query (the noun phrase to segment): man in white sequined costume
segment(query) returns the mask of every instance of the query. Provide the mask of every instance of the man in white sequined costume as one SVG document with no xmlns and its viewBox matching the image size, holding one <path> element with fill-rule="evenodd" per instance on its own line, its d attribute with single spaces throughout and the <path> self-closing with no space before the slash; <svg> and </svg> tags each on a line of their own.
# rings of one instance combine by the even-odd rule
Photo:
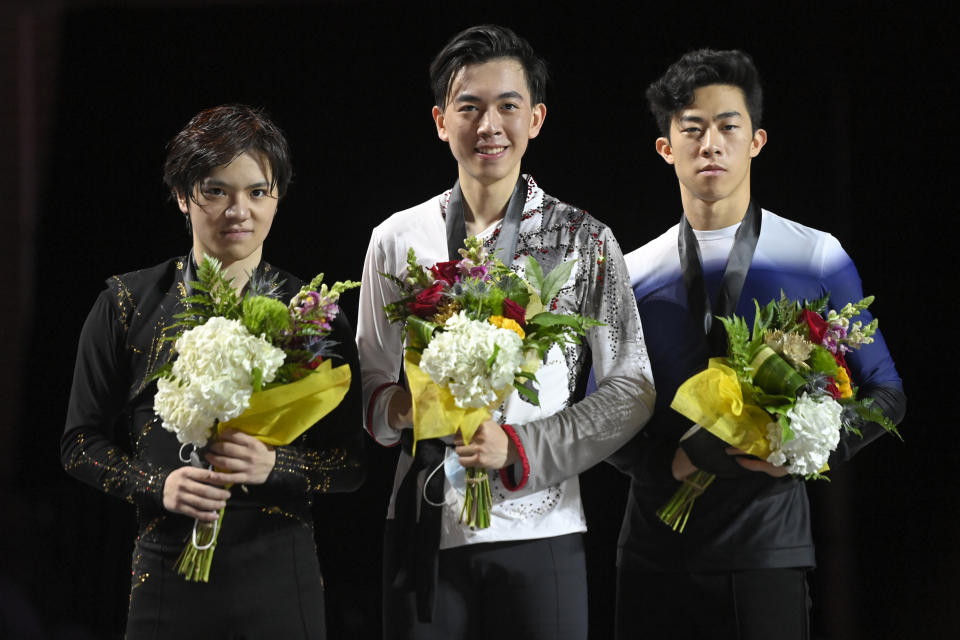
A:
<svg viewBox="0 0 960 640">
<path fill-rule="evenodd" d="M 609 229 L 583 211 L 545 194 L 529 176 L 520 176 L 520 162 L 529 140 L 538 134 L 547 112 L 543 100 L 546 68 L 527 43 L 506 28 L 487 26 L 470 28 L 454 37 L 430 66 L 436 104 L 432 111 L 439 137 L 448 143 L 458 163 L 458 182 L 454 189 L 390 217 L 373 230 L 364 266 L 357 337 L 363 375 L 366 430 L 381 444 L 394 447 L 412 425 L 409 394 L 400 379 L 403 348 L 402 326 L 389 323 L 382 307 L 401 296 L 397 288 L 379 273 L 403 274 L 409 247 L 425 267 L 449 259 L 449 216 L 462 216 L 467 235 L 479 237 L 491 252 L 509 233 L 516 236 L 515 249 L 505 258 L 521 276 L 527 255 L 535 257 L 545 274 L 564 261 L 576 260 L 576 266 L 556 298 L 545 302 L 552 310 L 596 318 L 606 324 L 589 330 L 585 345 L 550 349 L 538 373 L 540 406 L 532 406 L 513 393 L 488 422 L 483 423 L 469 446 L 441 447 L 435 460 L 420 465 L 422 441 L 414 460 L 406 449 L 400 456 L 387 522 L 384 570 L 384 626 L 386 638 L 474 638 L 505 631 L 527 638 L 587 638 L 586 579 L 582 535 L 586 528 L 576 475 L 605 458 L 644 426 L 654 405 L 654 390 L 642 334 L 620 248 Z M 493 502 L 490 528 L 474 531 L 457 522 L 464 497 L 462 466 L 490 468 Z M 436 508 L 423 499 L 423 487 L 434 471 L 445 476 Z M 424 525 L 435 510 L 439 552 L 423 552 Z M 592 364 L 597 375 L 599 391 L 577 402 L 579 384 Z M 503 223 L 512 201 L 519 225 L 513 230 Z M 408 473 L 413 480 L 415 491 L 402 492 Z"/>
</svg>

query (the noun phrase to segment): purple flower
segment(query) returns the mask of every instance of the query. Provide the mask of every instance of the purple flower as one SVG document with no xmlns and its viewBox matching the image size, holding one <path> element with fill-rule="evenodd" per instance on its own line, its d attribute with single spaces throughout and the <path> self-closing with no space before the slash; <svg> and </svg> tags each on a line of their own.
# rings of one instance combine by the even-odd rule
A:
<svg viewBox="0 0 960 640">
<path fill-rule="evenodd" d="M 475 266 L 470 269 L 469 274 L 471 277 L 485 279 L 487 278 L 487 270 L 485 265 L 478 265 L 480 266 Z"/>
</svg>

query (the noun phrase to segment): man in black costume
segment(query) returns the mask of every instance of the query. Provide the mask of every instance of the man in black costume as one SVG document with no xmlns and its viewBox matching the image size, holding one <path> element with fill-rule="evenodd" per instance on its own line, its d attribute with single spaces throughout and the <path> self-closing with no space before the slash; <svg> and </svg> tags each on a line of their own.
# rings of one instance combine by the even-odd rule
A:
<svg viewBox="0 0 960 640">
<path fill-rule="evenodd" d="M 337 353 L 351 368 L 354 379 L 346 400 L 317 427 L 308 430 L 290 445 L 271 447 L 244 433 L 227 431 L 202 454 L 219 471 L 183 463 L 176 435 L 162 428 L 152 406 L 157 384 L 149 379 L 171 357 L 173 315 L 184 310 L 182 299 L 188 294 L 199 262 L 206 256 L 219 259 L 237 291 L 243 291 L 253 279 L 279 282 L 278 298 L 286 302 L 302 287 L 302 281 L 262 260 L 263 245 L 292 174 L 287 141 L 281 130 L 261 111 L 242 105 L 228 105 L 202 111 L 169 143 L 164 179 L 185 218 L 193 243 L 191 253 L 145 269 L 109 278 L 86 320 L 81 334 L 61 451 L 63 466 L 74 477 L 137 506 L 139 533 L 134 550 L 127 638 L 241 637 L 248 638 L 324 638 L 323 587 L 313 534 L 312 493 L 353 490 L 362 482 L 361 445 L 352 419 L 357 413 L 353 391 L 360 379 L 352 327 L 341 312 L 334 321 L 331 339 L 338 341 Z M 188 582 L 172 569 L 191 532 L 194 520 L 211 523 L 226 504 L 209 583 Z"/>
</svg>

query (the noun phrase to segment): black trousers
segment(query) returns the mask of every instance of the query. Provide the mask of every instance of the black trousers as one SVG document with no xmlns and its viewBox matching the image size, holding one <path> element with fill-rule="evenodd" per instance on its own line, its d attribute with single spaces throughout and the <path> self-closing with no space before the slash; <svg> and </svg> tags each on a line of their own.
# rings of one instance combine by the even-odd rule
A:
<svg viewBox="0 0 960 640">
<path fill-rule="evenodd" d="M 477 544 L 440 551 L 435 610 L 432 623 L 424 624 L 417 620 L 414 589 L 406 586 L 395 586 L 394 581 L 399 561 L 389 541 L 392 532 L 388 526 L 384 562 L 384 639 L 391 640 L 484 640 L 505 635 L 526 640 L 585 640 L 587 636 L 587 599 L 585 558 L 582 533 L 543 539 Z"/>
<path fill-rule="evenodd" d="M 795 568 L 709 573 L 650 573 L 629 571 L 621 567 L 618 572 L 616 640 L 809 640 L 809 612 L 810 604 L 805 569 Z"/>
<path fill-rule="evenodd" d="M 209 583 L 188 582 L 173 569 L 184 544 L 162 544 L 141 538 L 134 549 L 134 572 L 126 636 L 127 640 L 155 640 L 197 638 L 208 640 L 271 640 L 282 639 L 322 640 L 326 637 L 323 586 L 312 528 L 298 524 L 269 534 L 256 536 L 249 540 L 228 540 L 216 546 Z M 225 516 L 225 534 L 237 534 L 243 523 Z M 236 524 L 234 531 L 226 528 Z"/>
</svg>

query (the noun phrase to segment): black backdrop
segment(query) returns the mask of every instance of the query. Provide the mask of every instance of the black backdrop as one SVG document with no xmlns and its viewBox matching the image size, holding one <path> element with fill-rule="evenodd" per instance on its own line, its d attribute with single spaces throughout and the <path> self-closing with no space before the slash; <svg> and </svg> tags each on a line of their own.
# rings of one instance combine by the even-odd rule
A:
<svg viewBox="0 0 960 640">
<path fill-rule="evenodd" d="M 951 376 L 958 358 L 951 311 L 956 280 L 946 244 L 957 209 L 950 179 L 956 171 L 956 52 L 948 18 L 887 1 L 831 7 L 675 3 L 485 3 L 473 9 L 459 3 L 200 3 L 184 2 L 55 3 L 55 17 L 29 22 L 48 51 L 48 65 L 33 65 L 26 74 L 50 89 L 33 174 L 34 217 L 13 236 L 28 264 L 21 278 L 3 285 L 21 299 L 24 322 L 4 324 L 6 340 L 18 345 L 17 367 L 4 373 L 13 409 L 4 427 L 5 506 L 0 586 L 2 625 L 17 620 L 37 637 L 119 637 L 125 610 L 134 526 L 132 508 L 73 481 L 61 471 L 57 454 L 76 341 L 84 317 L 106 276 L 159 262 L 189 248 L 179 213 L 160 185 L 164 144 L 198 109 L 235 100 L 265 107 L 288 133 L 293 149 L 296 177 L 266 244 L 265 257 L 302 276 L 325 270 L 329 280 L 359 276 L 370 228 L 390 213 L 422 201 L 452 184 L 456 165 L 434 132 L 426 69 L 431 57 L 455 31 L 484 20 L 509 25 L 528 38 L 551 65 L 547 123 L 523 163 L 546 190 L 608 222 L 626 251 L 635 248 L 675 222 L 680 213 L 675 177 L 654 152 L 655 131 L 642 98 L 645 86 L 682 52 L 702 45 L 751 51 L 765 80 L 768 144 L 753 165 L 754 195 L 764 207 L 837 235 L 856 262 L 910 396 L 903 443 L 887 437 L 832 474 L 833 481 L 811 486 L 820 567 L 811 575 L 815 637 L 841 639 L 940 637 L 952 630 L 947 614 L 960 592 L 953 579 L 960 566 L 954 460 L 959 448 L 947 426 L 952 420 Z M 318 526 L 331 638 L 378 638 L 380 534 L 396 453 L 371 445 L 369 479 L 358 493 L 320 499 Z M 583 475 L 588 534 L 592 639 L 611 638 L 614 546 L 627 485 L 611 468 L 602 465 Z M 355 318 L 356 293 L 344 303 Z"/>
</svg>

